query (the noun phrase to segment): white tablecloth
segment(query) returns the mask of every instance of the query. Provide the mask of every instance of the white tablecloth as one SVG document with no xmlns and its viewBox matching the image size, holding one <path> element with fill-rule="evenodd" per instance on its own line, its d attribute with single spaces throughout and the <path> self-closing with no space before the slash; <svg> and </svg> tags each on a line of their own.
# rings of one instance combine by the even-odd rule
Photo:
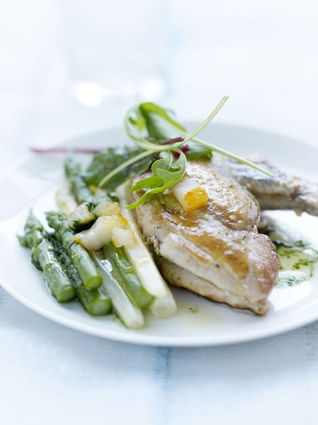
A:
<svg viewBox="0 0 318 425">
<path fill-rule="evenodd" d="M 134 100 L 147 97 L 173 107 L 186 118 L 204 118 L 222 94 L 231 94 L 231 100 L 218 119 L 272 130 L 300 138 L 310 143 L 317 143 L 318 130 L 316 117 L 318 61 L 316 54 L 318 7 L 314 0 L 296 1 L 195 1 L 103 1 L 13 0 L 1 4 L 0 23 L 0 165 L 2 170 L 23 155 L 29 145 L 48 146 L 65 138 L 93 130 L 120 124 L 125 107 Z M 37 315 L 20 304 L 0 288 L 0 423 L 11 425 L 124 423 L 155 424 L 223 424 L 318 424 L 318 327 L 316 323 L 281 336 L 234 346 L 192 349 L 147 348 L 116 343 L 87 336 L 60 326 Z M 95 82 L 97 90 L 92 100 L 81 83 Z M 98 103 L 101 95 L 102 104 L 88 108 L 87 103 Z"/>
</svg>

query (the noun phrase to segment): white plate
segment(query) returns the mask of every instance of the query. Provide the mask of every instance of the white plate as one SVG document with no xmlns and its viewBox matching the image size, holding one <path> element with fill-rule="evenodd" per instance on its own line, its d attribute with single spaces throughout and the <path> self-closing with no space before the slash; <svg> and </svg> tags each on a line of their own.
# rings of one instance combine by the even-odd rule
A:
<svg viewBox="0 0 318 425">
<path fill-rule="evenodd" d="M 38 313 L 63 325 L 94 335 L 115 340 L 140 344 L 167 346 L 202 346 L 234 343 L 256 339 L 288 331 L 318 319 L 318 279 L 317 275 L 307 282 L 293 288 L 274 290 L 271 296 L 272 308 L 265 317 L 256 317 L 251 314 L 233 310 L 226 306 L 213 303 L 182 290 L 174 290 L 178 306 L 178 312 L 174 317 L 164 320 L 147 317 L 145 328 L 137 331 L 127 330 L 113 317 L 93 318 L 87 315 L 76 302 L 60 306 L 49 294 L 39 274 L 30 264 L 30 254 L 27 250 L 20 248 L 15 235 L 21 232 L 28 210 L 32 207 L 38 215 L 54 207 L 54 193 L 62 175 L 62 156 L 34 156 L 30 155 L 13 168 L 8 175 L 0 179 L 0 199 L 6 199 L 0 206 L 0 283 L 14 297 Z M 242 155 L 258 152 L 285 169 L 292 170 L 299 175 L 315 178 L 318 154 L 315 148 L 282 136 L 247 128 L 213 124 L 205 133 L 205 139 Z M 67 142 L 67 146 L 80 146 L 103 147 L 127 142 L 122 129 L 114 129 L 81 137 Z M 289 216 L 300 235 L 318 247 L 314 237 L 318 234 L 318 219 L 304 215 L 298 219 L 292 212 Z"/>
</svg>

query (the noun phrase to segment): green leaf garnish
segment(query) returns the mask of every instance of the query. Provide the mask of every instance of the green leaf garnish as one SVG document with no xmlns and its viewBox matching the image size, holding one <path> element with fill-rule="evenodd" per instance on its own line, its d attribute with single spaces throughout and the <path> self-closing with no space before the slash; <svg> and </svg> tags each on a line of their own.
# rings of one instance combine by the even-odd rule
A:
<svg viewBox="0 0 318 425">
<path fill-rule="evenodd" d="M 141 116 L 143 117 L 148 134 L 150 139 L 155 142 L 163 141 L 174 137 L 178 135 L 187 133 L 185 127 L 173 119 L 171 111 L 169 111 L 153 103 L 148 102 L 140 104 L 138 108 Z"/>
<path fill-rule="evenodd" d="M 126 174 L 126 178 L 138 175 L 138 173 L 135 173 L 133 166 L 144 163 L 140 160 L 146 160 L 161 152 L 170 152 L 175 151 L 189 141 L 205 128 L 210 123 L 227 99 L 228 98 L 223 98 L 222 100 L 211 114 L 192 132 L 188 135 L 180 142 L 164 145 L 160 145 L 150 142 L 137 132 L 144 128 L 145 121 L 143 121 L 139 111 L 135 111 L 130 115 L 126 115 L 125 122 L 125 127 L 129 135 L 138 146 L 140 148 L 137 155 L 132 157 L 125 161 L 120 160 L 120 156 L 111 155 L 109 159 L 105 156 L 95 156 L 97 163 L 102 159 L 103 164 L 105 161 L 109 171 L 103 178 L 99 177 L 98 186 L 109 189 L 114 187 L 124 180 L 122 179 Z M 87 171 L 87 175 L 89 175 L 89 169 L 95 170 L 96 168 L 92 162 Z M 89 177 L 85 176 L 85 181 L 90 182 Z M 118 159 L 121 163 L 116 166 L 116 162 Z M 99 176 L 104 175 L 100 171 Z"/>
<path fill-rule="evenodd" d="M 230 152 L 197 138 L 197 134 L 203 130 L 208 125 L 221 109 L 229 97 L 224 96 L 214 110 L 202 124 L 192 133 L 187 135 L 185 128 L 175 121 L 166 110 L 152 103 L 144 103 L 136 107 L 129 110 L 126 116 L 125 122 L 125 126 L 128 136 L 140 147 L 144 149 L 153 149 L 157 151 L 164 150 L 179 149 L 187 143 L 189 149 L 186 153 L 187 158 L 192 159 L 209 159 L 213 151 L 252 168 L 269 176 L 272 177 L 271 173 L 250 161 Z M 175 144 L 162 146 L 157 146 L 164 140 L 181 135 L 185 138 L 183 142 Z M 134 127 L 129 119 L 132 115 L 136 115 L 142 123 L 142 131 L 138 131 L 137 127 Z M 194 151 L 198 152 L 192 154 L 193 146 L 197 146 Z M 201 151 L 198 151 L 198 144 L 201 147 Z M 148 140 L 147 138 L 145 129 L 148 133 Z"/>
<path fill-rule="evenodd" d="M 130 209 L 135 208 L 147 202 L 155 195 L 162 193 L 171 188 L 184 177 L 186 169 L 186 157 L 180 150 L 178 159 L 175 159 L 172 152 L 161 152 L 159 156 L 161 158 L 152 163 L 151 169 L 152 175 L 141 180 L 132 186 L 131 190 L 135 191 L 143 189 L 148 189 L 137 201 L 127 206 Z"/>
<path fill-rule="evenodd" d="M 102 187 L 110 191 L 114 189 L 130 177 L 142 174 L 144 172 L 149 168 L 154 158 L 151 157 L 151 152 L 144 156 L 145 151 L 135 146 L 126 146 L 122 147 L 111 147 L 102 152 L 95 154 L 92 160 L 86 169 L 84 176 L 84 179 L 87 184 Z"/>
<path fill-rule="evenodd" d="M 107 188 L 109 190 L 114 188 L 125 179 L 139 175 L 148 168 L 153 161 L 159 155 L 160 159 L 154 162 L 151 169 L 152 175 L 141 181 L 144 186 L 139 188 L 147 188 L 148 190 L 138 201 L 130 205 L 129 208 L 134 208 L 150 199 L 154 194 L 161 193 L 170 188 L 181 179 L 185 172 L 187 159 L 210 159 L 214 151 L 231 159 L 255 169 L 271 177 L 271 173 L 252 162 L 198 138 L 198 134 L 209 125 L 228 99 L 225 95 L 207 118 L 191 133 L 187 133 L 185 128 L 172 117 L 171 112 L 152 103 L 143 103 L 129 110 L 125 116 L 124 125 L 127 133 L 131 140 L 136 144 L 135 155 L 126 147 L 130 151 L 125 155 L 110 155 L 109 158 L 95 156 L 95 163 L 88 167 L 86 178 L 87 182 L 97 183 L 99 187 Z M 180 152 L 179 160 L 174 160 L 172 152 Z M 177 137 L 182 137 L 181 141 L 172 141 Z M 91 170 L 94 178 L 89 178 Z M 95 173 L 98 167 L 99 172 Z M 133 190 L 137 190 L 135 185 Z"/>
<path fill-rule="evenodd" d="M 185 145 L 185 149 L 184 151 L 188 160 L 209 160 L 211 159 L 213 154 L 211 149 L 210 149 L 195 142 L 190 141 Z"/>
</svg>

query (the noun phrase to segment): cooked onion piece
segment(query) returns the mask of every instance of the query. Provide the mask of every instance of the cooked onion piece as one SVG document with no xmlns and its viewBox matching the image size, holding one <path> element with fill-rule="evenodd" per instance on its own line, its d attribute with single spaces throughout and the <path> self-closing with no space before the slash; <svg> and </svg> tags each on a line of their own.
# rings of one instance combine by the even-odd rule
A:
<svg viewBox="0 0 318 425">
<path fill-rule="evenodd" d="M 173 187 L 172 192 L 176 198 L 183 208 L 185 212 L 192 212 L 196 210 L 200 209 L 206 206 L 208 202 L 208 195 L 205 189 L 198 184 L 195 180 L 186 177 L 178 183 Z"/>
</svg>

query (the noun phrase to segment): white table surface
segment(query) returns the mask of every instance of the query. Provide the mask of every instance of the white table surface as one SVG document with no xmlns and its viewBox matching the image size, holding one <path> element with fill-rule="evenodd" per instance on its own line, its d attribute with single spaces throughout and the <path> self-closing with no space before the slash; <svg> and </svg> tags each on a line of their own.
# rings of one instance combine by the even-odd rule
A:
<svg viewBox="0 0 318 425">
<path fill-rule="evenodd" d="M 81 80 L 94 81 L 103 87 L 108 80 L 117 91 L 118 82 L 112 80 L 117 70 L 127 69 L 131 74 L 146 76 L 148 83 L 131 98 L 150 97 L 176 109 L 186 118 L 203 118 L 223 94 L 231 94 L 231 101 L 218 120 L 278 131 L 316 145 L 318 137 L 317 116 L 318 58 L 316 54 L 318 7 L 315 0 L 295 1 L 195 1 L 107 1 L 13 0 L 1 3 L 0 24 L 0 173 L 23 155 L 29 145 L 47 146 L 77 134 L 120 124 L 124 109 L 131 99 L 105 98 L 100 106 L 91 109 L 77 101 L 71 91 Z M 62 327 L 39 316 L 20 304 L 0 288 L 0 423 L 14 425 L 101 424 L 200 424 L 223 423 L 313 425 L 318 424 L 318 322 L 281 336 L 235 346 L 193 349 L 150 348 L 116 343 L 84 335 Z M 153 27 L 162 29 L 159 35 L 152 31 Z M 105 54 L 110 62 L 100 60 Z M 94 65 L 86 70 L 88 61 Z"/>
</svg>

